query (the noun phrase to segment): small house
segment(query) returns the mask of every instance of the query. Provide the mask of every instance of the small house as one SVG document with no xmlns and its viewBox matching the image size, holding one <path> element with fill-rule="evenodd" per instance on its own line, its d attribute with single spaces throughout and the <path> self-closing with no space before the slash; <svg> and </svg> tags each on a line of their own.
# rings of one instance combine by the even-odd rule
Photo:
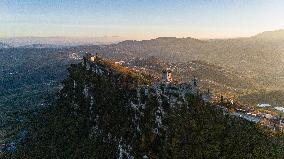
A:
<svg viewBox="0 0 284 159">
<path fill-rule="evenodd" d="M 269 104 L 257 104 L 257 107 L 263 108 L 272 106 Z"/>
</svg>

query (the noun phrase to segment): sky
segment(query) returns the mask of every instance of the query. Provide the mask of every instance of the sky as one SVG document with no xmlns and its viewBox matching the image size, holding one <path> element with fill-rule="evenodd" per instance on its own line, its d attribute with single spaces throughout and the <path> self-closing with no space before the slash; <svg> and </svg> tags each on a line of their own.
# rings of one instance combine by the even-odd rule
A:
<svg viewBox="0 0 284 159">
<path fill-rule="evenodd" d="M 56 36 L 73 37 L 122 37 L 126 39 L 148 39 L 167 36 L 174 37 L 191 37 L 204 39 L 217 38 L 227 38 L 251 36 L 260 32 L 280 29 L 284 29 L 284 0 L 0 0 L 0 37 L 24 37 L 28 36 L 43 37 L 52 37 Z"/>
</svg>

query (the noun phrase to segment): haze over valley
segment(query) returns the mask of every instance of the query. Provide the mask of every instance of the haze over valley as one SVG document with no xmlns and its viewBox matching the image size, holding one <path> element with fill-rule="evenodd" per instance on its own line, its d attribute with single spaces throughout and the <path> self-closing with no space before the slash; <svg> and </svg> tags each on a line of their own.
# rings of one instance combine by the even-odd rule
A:
<svg viewBox="0 0 284 159">
<path fill-rule="evenodd" d="M 284 24 L 282 20 L 284 16 L 284 2 L 274 0 L 202 1 L 185 0 L 175 1 L 153 0 L 134 1 L 115 0 L 98 1 L 88 0 L 61 1 L 5 0 L 0 2 L 0 154 L 0 158 L 29 158 L 66 158 L 83 159 L 112 158 L 125 159 L 207 158 L 237 159 L 241 158 L 260 159 L 284 159 Z"/>
</svg>

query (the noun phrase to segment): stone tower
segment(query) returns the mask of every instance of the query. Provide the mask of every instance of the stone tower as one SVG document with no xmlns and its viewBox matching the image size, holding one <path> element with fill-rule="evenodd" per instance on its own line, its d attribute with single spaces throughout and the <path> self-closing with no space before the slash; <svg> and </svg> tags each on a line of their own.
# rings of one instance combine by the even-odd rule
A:
<svg viewBox="0 0 284 159">
<path fill-rule="evenodd" d="M 164 82 L 169 83 L 173 81 L 172 72 L 170 69 L 166 69 L 162 71 L 162 82 Z"/>
<path fill-rule="evenodd" d="M 198 85 L 198 81 L 196 77 L 194 75 L 194 77 L 191 82 L 191 86 L 192 92 L 193 94 L 197 95 L 199 91 Z"/>
</svg>

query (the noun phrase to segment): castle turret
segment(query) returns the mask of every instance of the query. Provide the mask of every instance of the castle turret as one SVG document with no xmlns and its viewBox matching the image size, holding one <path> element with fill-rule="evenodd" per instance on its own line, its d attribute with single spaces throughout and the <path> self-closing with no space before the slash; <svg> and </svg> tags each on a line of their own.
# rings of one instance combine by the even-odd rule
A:
<svg viewBox="0 0 284 159">
<path fill-rule="evenodd" d="M 96 55 L 92 55 L 92 54 L 86 52 L 86 53 L 83 58 L 83 63 L 87 70 L 92 70 L 93 65 L 91 64 L 94 62 L 98 59 L 97 57 L 97 53 Z"/>
<path fill-rule="evenodd" d="M 198 81 L 196 77 L 194 75 L 194 78 L 192 80 L 192 85 L 193 87 L 197 87 L 198 85 Z"/>
<path fill-rule="evenodd" d="M 91 56 L 90 59 L 91 62 L 94 62 L 95 61 L 97 57 L 95 56 Z"/>
<path fill-rule="evenodd" d="M 162 71 L 162 82 L 168 82 L 166 83 L 171 82 L 173 81 L 172 75 L 172 71 L 170 69 L 166 69 Z"/>
<path fill-rule="evenodd" d="M 194 75 L 194 77 L 191 82 L 191 86 L 192 92 L 193 94 L 197 95 L 199 91 L 198 85 L 198 81 L 196 77 Z"/>
</svg>

